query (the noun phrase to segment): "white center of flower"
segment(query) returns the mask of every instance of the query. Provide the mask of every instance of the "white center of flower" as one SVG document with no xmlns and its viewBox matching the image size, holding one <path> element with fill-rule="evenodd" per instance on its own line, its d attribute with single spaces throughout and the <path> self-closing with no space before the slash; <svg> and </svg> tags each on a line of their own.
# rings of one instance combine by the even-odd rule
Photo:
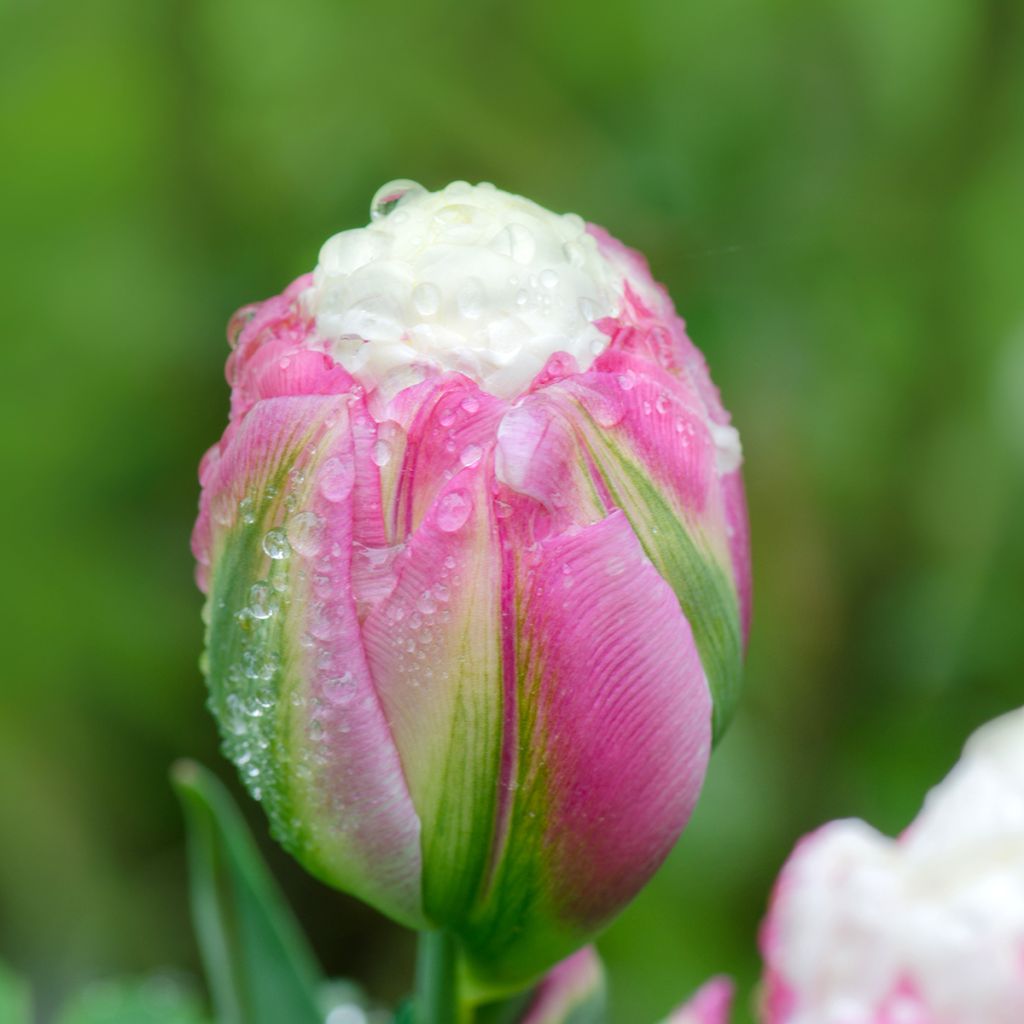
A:
<svg viewBox="0 0 1024 1024">
<path fill-rule="evenodd" d="M 510 398 L 524 390 L 552 354 L 563 351 L 574 358 L 580 369 L 587 369 L 609 341 L 593 322 L 616 312 L 621 306 L 622 277 L 600 254 L 582 219 L 574 214 L 557 215 L 524 198 L 498 190 L 493 185 L 456 182 L 433 194 L 413 182 L 399 181 L 384 186 L 373 199 L 370 225 L 335 235 L 322 246 L 312 286 L 301 295 L 306 309 L 315 318 L 317 333 L 337 361 L 367 384 L 380 385 L 391 372 L 419 368 L 461 371 L 493 394 Z"/>
</svg>

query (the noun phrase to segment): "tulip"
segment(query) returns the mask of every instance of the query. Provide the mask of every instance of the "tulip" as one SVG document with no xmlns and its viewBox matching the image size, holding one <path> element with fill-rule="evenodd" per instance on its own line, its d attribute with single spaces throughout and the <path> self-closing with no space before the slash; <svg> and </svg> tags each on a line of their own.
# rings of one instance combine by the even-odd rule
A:
<svg viewBox="0 0 1024 1024">
<path fill-rule="evenodd" d="M 380 190 L 369 227 L 341 233 L 324 244 L 317 269 L 274 298 L 239 311 L 229 326 L 230 423 L 201 465 L 201 509 L 193 540 L 207 623 L 205 669 L 225 751 L 269 816 L 273 833 L 311 872 L 410 926 L 457 936 L 471 975 L 490 986 L 519 985 L 578 948 L 638 892 L 679 837 L 701 788 L 712 737 L 724 728 L 735 705 L 751 590 L 739 442 L 696 348 L 642 257 L 573 215 L 559 216 L 491 186 L 456 183 L 434 194 L 402 181 Z"/>
<path fill-rule="evenodd" d="M 1024 1019 L 1024 712 L 1024 708 L 984 726 L 969 739 L 960 761 L 942 783 L 930 792 L 918 817 L 897 840 L 888 839 L 858 820 L 836 821 L 825 826 L 800 842 L 780 875 L 760 943 L 766 964 L 763 1017 L 765 1024 L 1017 1024 Z"/>
</svg>

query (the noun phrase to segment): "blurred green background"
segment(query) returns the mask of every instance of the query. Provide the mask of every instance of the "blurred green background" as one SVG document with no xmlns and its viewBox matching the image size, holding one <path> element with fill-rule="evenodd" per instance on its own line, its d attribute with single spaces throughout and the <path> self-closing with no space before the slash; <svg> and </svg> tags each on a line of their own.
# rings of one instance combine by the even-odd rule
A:
<svg viewBox="0 0 1024 1024">
<path fill-rule="evenodd" d="M 273 293 L 314 264 L 320 242 L 336 230 L 365 223 L 372 192 L 389 178 L 489 180 L 555 209 L 578 211 L 646 252 L 683 311 L 744 437 L 755 552 L 755 618 L 744 707 L 716 756 L 696 818 L 659 877 L 602 939 L 619 1024 L 652 1022 L 713 971 L 739 978 L 743 1021 L 758 967 L 754 940 L 772 879 L 797 836 L 830 817 L 860 815 L 892 833 L 903 827 L 975 725 L 1021 702 L 1024 622 L 1024 6 L 1017 0 L 670 0 L 381 4 L 252 0 L 3 0 L 0 4 L 0 226 L 3 300 L 4 656 L 0 758 L 0 955 L 35 980 L 44 1013 L 83 980 L 168 967 L 198 972 L 186 907 L 182 825 L 165 776 L 174 757 L 191 754 L 236 782 L 220 757 L 197 666 L 201 629 L 187 541 L 197 500 L 195 463 L 226 423 L 224 323 L 238 305 Z M 355 974 L 386 999 L 407 986 L 412 946 L 396 927 L 306 878 L 267 842 L 267 854 L 330 970 Z"/>
</svg>

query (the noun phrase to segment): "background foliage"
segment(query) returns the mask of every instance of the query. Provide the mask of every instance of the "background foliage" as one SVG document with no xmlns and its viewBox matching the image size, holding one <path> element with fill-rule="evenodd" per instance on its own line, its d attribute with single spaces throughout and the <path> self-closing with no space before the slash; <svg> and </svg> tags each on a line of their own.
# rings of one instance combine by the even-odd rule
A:
<svg viewBox="0 0 1024 1024">
<path fill-rule="evenodd" d="M 219 756 L 197 666 L 201 623 L 186 545 L 196 503 L 195 463 L 226 421 L 223 326 L 234 307 L 272 293 L 310 266 L 328 233 L 366 222 L 369 197 L 388 178 L 491 180 L 558 210 L 579 211 L 645 251 L 683 310 L 744 436 L 755 548 L 755 615 L 745 704 L 717 756 L 694 823 L 658 878 L 602 939 L 618 1022 L 653 1020 L 712 971 L 735 971 L 745 996 L 756 977 L 755 933 L 773 876 L 796 837 L 829 817 L 860 815 L 893 832 L 906 823 L 974 725 L 1021 702 L 1024 533 L 1024 7 L 1016 0 L 674 0 L 369 4 L 331 0 L 67 0 L 4 0 L 0 7 L 0 224 L 4 335 L 0 444 L 3 455 L 4 671 L 0 747 L 0 954 L 33 979 L 45 1013 L 82 981 L 198 963 L 186 913 L 182 822 L 166 777 L 172 758 L 188 753 L 235 781 Z M 266 843 L 271 861 L 329 970 L 354 973 L 387 999 L 406 987 L 411 960 L 407 937 L 362 907 L 320 888 Z"/>
</svg>

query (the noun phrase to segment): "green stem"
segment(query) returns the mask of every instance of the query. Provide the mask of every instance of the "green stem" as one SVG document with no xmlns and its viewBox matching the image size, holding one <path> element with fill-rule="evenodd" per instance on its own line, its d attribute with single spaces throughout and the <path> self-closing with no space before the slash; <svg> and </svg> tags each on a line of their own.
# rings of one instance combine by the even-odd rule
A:
<svg viewBox="0 0 1024 1024">
<path fill-rule="evenodd" d="M 456 963 L 457 952 L 454 938 L 449 934 L 439 931 L 419 933 L 416 964 L 415 1005 L 415 1024 L 466 1024 L 466 1018 L 460 1014 L 457 996 Z"/>
</svg>

